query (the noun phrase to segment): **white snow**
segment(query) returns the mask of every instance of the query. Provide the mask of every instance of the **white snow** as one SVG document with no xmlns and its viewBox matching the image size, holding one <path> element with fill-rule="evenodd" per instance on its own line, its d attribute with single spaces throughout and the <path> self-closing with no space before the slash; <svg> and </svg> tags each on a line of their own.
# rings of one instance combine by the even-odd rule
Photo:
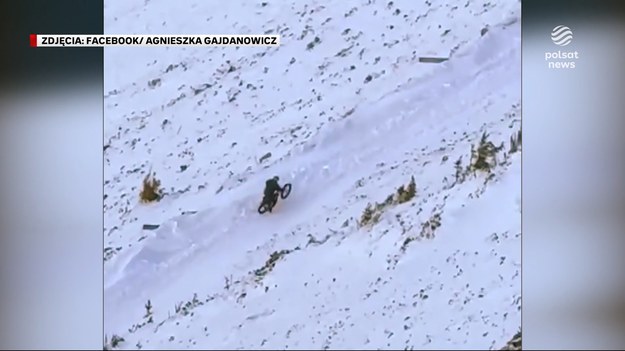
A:
<svg viewBox="0 0 625 351">
<path fill-rule="evenodd" d="M 105 334 L 123 337 L 119 349 L 356 349 L 481 349 L 502 347 L 520 329 L 521 264 L 521 152 L 507 154 L 510 136 L 520 130 L 520 1 L 366 1 L 220 2 L 192 0 L 131 0 L 105 3 L 106 33 L 179 34 L 261 34 L 271 30 L 282 35 L 280 48 L 107 48 L 105 52 Z M 494 145 L 505 144 L 492 176 L 479 172 L 454 185 L 456 160 L 467 166 L 472 149 L 485 131 Z M 418 193 L 411 201 L 386 208 L 376 226 L 360 227 L 357 222 L 368 203 L 382 202 L 401 185 L 407 185 L 413 175 Z M 280 201 L 272 214 L 257 214 L 265 179 L 275 175 L 294 186 L 289 198 Z M 144 176 L 153 170 L 167 194 L 159 203 L 139 204 L 138 196 Z M 418 63 L 419 56 L 448 56 L 452 59 L 442 64 Z M 273 253 L 286 250 L 268 272 L 258 273 Z M 145 317 L 147 300 L 153 305 L 150 324 Z M 144 224 L 161 225 L 157 230 L 141 230 Z M 440 226 L 432 230 L 429 225 L 439 217 Z"/>
</svg>

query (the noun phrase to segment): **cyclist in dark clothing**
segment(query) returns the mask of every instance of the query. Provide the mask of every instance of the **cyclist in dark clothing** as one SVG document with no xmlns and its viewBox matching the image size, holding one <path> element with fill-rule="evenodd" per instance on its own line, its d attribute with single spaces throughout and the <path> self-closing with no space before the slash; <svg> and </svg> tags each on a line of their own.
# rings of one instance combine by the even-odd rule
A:
<svg viewBox="0 0 625 351">
<path fill-rule="evenodd" d="M 282 187 L 278 184 L 279 178 L 277 175 L 272 178 L 267 180 L 264 192 L 264 202 L 267 204 L 271 204 L 277 202 L 277 197 L 279 196 L 279 192 L 282 191 Z M 268 210 L 271 212 L 271 209 Z"/>
</svg>

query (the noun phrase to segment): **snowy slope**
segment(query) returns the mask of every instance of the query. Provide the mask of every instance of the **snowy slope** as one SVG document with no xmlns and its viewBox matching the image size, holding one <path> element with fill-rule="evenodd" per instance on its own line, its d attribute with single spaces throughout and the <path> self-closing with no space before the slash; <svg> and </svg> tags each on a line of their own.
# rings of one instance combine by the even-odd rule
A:
<svg viewBox="0 0 625 351">
<path fill-rule="evenodd" d="M 520 328 L 520 152 L 509 153 L 511 135 L 520 130 L 520 3 L 513 1 L 492 3 L 447 1 L 441 2 L 318 1 L 238 3 L 148 0 L 105 3 L 107 33 L 281 33 L 281 48 L 227 48 L 107 49 L 105 63 L 105 333 L 125 339 L 115 347 L 127 349 L 232 348 L 382 348 L 435 349 L 445 347 L 469 349 L 502 347 Z M 505 143 L 491 176 L 477 171 L 456 182 L 455 161 L 468 166 L 471 150 L 485 131 L 494 145 Z M 362 227 L 357 223 L 368 203 L 380 203 L 414 176 L 417 194 L 411 201 L 386 207 L 375 225 Z M 293 192 L 269 216 L 256 214 L 265 179 L 276 174 L 293 185 Z M 139 204 L 138 195 L 142 179 L 152 169 L 167 193 L 157 204 Z M 446 56 L 452 53 L 451 61 L 438 65 L 418 63 L 418 56 Z M 157 230 L 141 230 L 144 223 L 161 225 Z M 152 313 L 144 318 L 148 299 Z"/>
</svg>

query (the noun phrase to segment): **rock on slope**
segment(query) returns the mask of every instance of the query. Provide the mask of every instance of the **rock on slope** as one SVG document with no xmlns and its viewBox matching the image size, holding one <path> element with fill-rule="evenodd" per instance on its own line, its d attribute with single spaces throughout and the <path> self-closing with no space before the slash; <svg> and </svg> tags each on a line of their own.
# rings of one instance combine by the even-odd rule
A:
<svg viewBox="0 0 625 351">
<path fill-rule="evenodd" d="M 327 2 L 259 3 L 233 8 L 200 2 L 183 5 L 154 0 L 107 5 L 107 32 L 176 32 L 281 33 L 283 46 L 277 49 L 149 49 L 130 56 L 120 50 L 107 51 L 106 98 L 105 197 L 105 321 L 107 334 L 124 338 L 108 344 L 117 348 L 441 348 L 500 348 L 520 326 L 520 40 L 517 1 L 493 4 L 468 1 L 442 4 L 405 2 Z M 294 184 L 294 192 L 269 217 L 255 214 L 264 179 L 276 173 Z M 153 205 L 137 203 L 142 178 L 152 169 L 166 190 L 164 198 Z M 441 66 L 418 64 L 418 55 L 449 55 L 453 58 Z M 406 189 L 414 178 L 415 197 L 397 194 L 401 184 Z M 363 226 L 362 215 L 368 204 L 372 204 L 371 223 Z M 471 158 L 482 140 L 481 154 L 496 158 Z M 158 230 L 141 230 L 144 223 L 159 224 Z"/>
</svg>

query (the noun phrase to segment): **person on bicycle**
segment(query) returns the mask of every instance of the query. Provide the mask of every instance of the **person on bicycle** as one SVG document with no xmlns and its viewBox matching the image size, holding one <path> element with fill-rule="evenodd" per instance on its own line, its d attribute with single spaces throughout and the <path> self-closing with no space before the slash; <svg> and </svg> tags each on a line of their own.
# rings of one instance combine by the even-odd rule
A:
<svg viewBox="0 0 625 351">
<path fill-rule="evenodd" d="M 266 181 L 266 183 L 264 191 L 265 202 L 269 202 L 269 199 L 273 199 L 273 200 L 274 205 L 279 195 L 279 194 L 282 190 L 282 188 L 279 184 L 279 178 L 278 176 L 274 176 Z"/>
</svg>

